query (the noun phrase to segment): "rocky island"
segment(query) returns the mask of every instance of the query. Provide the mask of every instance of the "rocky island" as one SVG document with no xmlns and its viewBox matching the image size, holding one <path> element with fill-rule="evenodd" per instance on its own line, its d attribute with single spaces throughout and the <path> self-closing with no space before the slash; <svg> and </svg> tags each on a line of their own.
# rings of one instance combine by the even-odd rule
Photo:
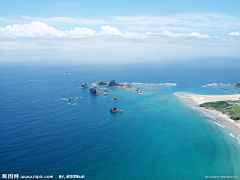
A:
<svg viewBox="0 0 240 180">
<path fill-rule="evenodd" d="M 240 80 L 238 83 L 234 84 L 231 85 L 238 87 L 239 89 L 240 87 Z"/>
<path fill-rule="evenodd" d="M 81 98 L 79 95 L 78 97 L 74 98 L 77 100 Z"/>
<path fill-rule="evenodd" d="M 138 87 L 136 90 L 137 95 L 138 94 L 143 94 L 139 89 Z"/>
<path fill-rule="evenodd" d="M 98 95 L 98 94 L 109 95 L 109 93 L 105 92 L 99 92 L 97 89 L 97 87 L 91 87 L 89 90 L 90 93 L 91 91 L 91 94 Z"/>
<path fill-rule="evenodd" d="M 121 99 L 121 100 L 125 100 L 121 98 L 114 97 L 113 99 L 112 97 L 112 100 L 117 101 Z"/>
<path fill-rule="evenodd" d="M 70 101 L 71 100 L 73 99 L 70 97 L 63 97 L 62 99 Z"/>
<path fill-rule="evenodd" d="M 113 113 L 117 113 L 118 112 L 123 114 L 124 110 L 118 109 L 116 109 L 115 107 L 111 109 L 110 112 Z"/>
<path fill-rule="evenodd" d="M 114 80 L 112 80 L 108 83 L 105 82 L 107 81 L 100 81 L 95 83 L 96 85 L 108 87 L 114 87 L 121 88 L 121 89 L 133 92 L 136 92 L 138 94 L 144 94 L 143 92 L 138 89 L 140 88 L 134 89 L 133 89 L 132 85 L 128 84 L 122 84 L 118 83 Z M 105 92 L 109 92 L 109 90 L 105 90 Z"/>
<path fill-rule="evenodd" d="M 97 89 L 97 87 L 91 87 L 89 90 L 90 93 L 91 91 L 91 94 L 98 95 L 99 93 Z"/>
<path fill-rule="evenodd" d="M 95 83 L 97 85 L 106 85 L 108 84 L 104 81 L 100 81 Z"/>
<path fill-rule="evenodd" d="M 81 86 L 83 88 L 90 87 L 86 84 L 88 83 L 82 83 Z"/>
</svg>

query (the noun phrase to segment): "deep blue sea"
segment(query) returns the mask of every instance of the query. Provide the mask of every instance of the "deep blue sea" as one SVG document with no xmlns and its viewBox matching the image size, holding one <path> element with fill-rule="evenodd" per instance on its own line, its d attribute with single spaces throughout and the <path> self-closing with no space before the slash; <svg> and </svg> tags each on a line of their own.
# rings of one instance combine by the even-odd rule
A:
<svg viewBox="0 0 240 180">
<path fill-rule="evenodd" d="M 228 85 L 240 81 L 239 60 L 222 60 L 214 59 L 210 61 L 205 60 L 178 62 L 162 64 L 94 65 L 68 65 L 6 64 L 0 65 L 0 174 L 36 175 L 53 175 L 55 179 L 59 179 L 59 175 L 85 175 L 85 179 L 108 180 L 145 180 L 172 179 L 176 180 L 187 179 L 205 179 L 205 176 L 236 176 L 240 177 L 240 145 L 235 134 L 221 124 L 221 120 L 215 120 L 199 111 L 192 108 L 178 99 L 173 93 L 178 92 L 186 92 L 200 94 L 233 94 L 240 93 L 240 89 Z M 115 88 L 106 88 L 111 91 L 108 96 L 100 95 L 96 96 L 89 94 L 89 88 L 84 89 L 79 87 L 84 81 L 90 86 L 95 82 L 104 80 L 108 82 L 113 79 L 120 83 L 130 82 L 136 89 L 138 87 L 147 94 L 138 94 Z M 111 114 L 109 110 L 114 107 L 125 110 L 123 114 Z M 116 96 L 125 99 L 115 102 L 111 98 Z M 71 101 L 62 100 L 62 97 L 73 97 Z M 234 92 L 226 91 L 220 88 L 232 89 Z M 78 96 L 82 96 L 78 101 L 74 98 Z M 221 83 L 220 87 L 214 83 Z"/>
</svg>

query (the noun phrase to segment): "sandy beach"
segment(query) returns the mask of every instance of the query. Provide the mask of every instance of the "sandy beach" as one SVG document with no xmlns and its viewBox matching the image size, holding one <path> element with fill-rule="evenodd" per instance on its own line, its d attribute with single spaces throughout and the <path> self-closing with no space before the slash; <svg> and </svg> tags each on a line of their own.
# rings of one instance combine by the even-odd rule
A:
<svg viewBox="0 0 240 180">
<path fill-rule="evenodd" d="M 232 131 L 234 131 L 239 137 L 240 135 L 240 121 L 237 121 L 233 120 L 225 114 L 222 113 L 222 112 L 215 110 L 209 110 L 198 106 L 201 104 L 207 102 L 225 101 L 228 100 L 239 100 L 240 98 L 240 94 L 230 95 L 201 95 L 186 93 L 178 92 L 174 94 L 178 97 L 178 98 L 184 102 L 185 102 L 191 106 L 196 108 L 215 118 L 223 120 L 224 125 L 226 125 L 226 127 Z"/>
</svg>

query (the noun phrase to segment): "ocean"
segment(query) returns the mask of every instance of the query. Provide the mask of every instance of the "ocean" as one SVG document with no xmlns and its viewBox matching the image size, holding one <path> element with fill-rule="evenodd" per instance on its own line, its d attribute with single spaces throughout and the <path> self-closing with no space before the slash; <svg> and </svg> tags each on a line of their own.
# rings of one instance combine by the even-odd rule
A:
<svg viewBox="0 0 240 180">
<path fill-rule="evenodd" d="M 28 64 L 1 64 L 0 69 L 1 98 L 0 109 L 0 174 L 39 175 L 53 175 L 54 179 L 59 179 L 68 175 L 84 175 L 85 179 L 110 180 L 175 179 L 206 179 L 206 176 L 240 176 L 240 145 L 236 134 L 224 126 L 220 120 L 214 119 L 184 103 L 175 96 L 174 92 L 186 92 L 200 94 L 233 94 L 240 93 L 240 89 L 230 85 L 239 81 L 239 60 L 219 59 L 187 61 L 158 64 L 94 65 L 76 65 L 52 64 L 46 65 Z M 120 83 L 130 83 L 134 88 L 138 88 L 147 94 L 138 94 L 120 89 L 100 87 L 98 91 L 111 90 L 108 96 L 101 95 L 96 96 L 89 93 L 89 88 L 80 88 L 81 83 L 85 82 L 90 86 L 94 83 L 100 81 L 108 82 L 114 79 Z M 110 109 L 114 107 L 125 110 L 124 113 L 111 114 Z M 116 96 L 124 99 L 116 102 L 111 99 Z M 62 100 L 62 97 L 73 97 L 71 101 Z M 233 92 L 224 90 L 230 88 Z M 81 95 L 79 100 L 74 99 Z"/>
</svg>

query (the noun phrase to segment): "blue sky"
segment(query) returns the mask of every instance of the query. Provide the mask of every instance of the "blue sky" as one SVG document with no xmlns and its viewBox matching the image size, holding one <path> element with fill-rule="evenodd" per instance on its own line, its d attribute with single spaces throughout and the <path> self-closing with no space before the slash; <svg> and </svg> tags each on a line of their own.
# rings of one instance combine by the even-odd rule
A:
<svg viewBox="0 0 240 180">
<path fill-rule="evenodd" d="M 240 9 L 240 1 L 236 0 L 186 1 L 179 0 L 161 1 L 157 0 L 145 1 L 128 0 L 116 1 L 85 0 L 65 1 L 56 0 L 26 1 L 1 0 L 0 13 L 0 54 L 0 62 L 29 62 L 50 60 L 54 62 L 93 63 L 112 62 L 165 61 L 201 58 L 208 57 L 240 57 Z"/>
</svg>

